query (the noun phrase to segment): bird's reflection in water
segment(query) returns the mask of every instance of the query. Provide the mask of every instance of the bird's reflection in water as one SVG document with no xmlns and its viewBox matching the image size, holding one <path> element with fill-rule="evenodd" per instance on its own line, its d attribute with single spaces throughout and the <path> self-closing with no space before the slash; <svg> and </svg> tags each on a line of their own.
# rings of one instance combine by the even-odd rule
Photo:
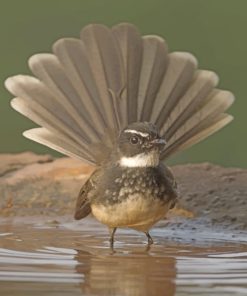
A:
<svg viewBox="0 0 247 296">
<path fill-rule="evenodd" d="M 78 273 L 83 275 L 84 280 L 81 284 L 81 290 L 83 295 L 110 295 L 147 296 L 158 296 L 160 295 L 171 296 L 175 295 L 176 287 L 175 288 L 176 270 L 176 260 L 172 257 L 154 257 L 151 252 L 143 251 L 136 251 L 131 253 L 119 252 L 101 254 L 100 252 L 92 254 L 86 251 L 81 250 L 77 250 L 78 254 L 74 257 L 78 263 L 76 270 Z"/>
</svg>

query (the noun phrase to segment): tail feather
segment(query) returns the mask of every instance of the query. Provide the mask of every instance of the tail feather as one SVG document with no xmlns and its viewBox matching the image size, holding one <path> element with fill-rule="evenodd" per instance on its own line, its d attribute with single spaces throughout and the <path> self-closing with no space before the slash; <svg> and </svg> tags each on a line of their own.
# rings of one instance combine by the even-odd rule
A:
<svg viewBox="0 0 247 296">
<path fill-rule="evenodd" d="M 165 74 L 161 85 L 158 94 L 154 103 L 153 112 L 151 117 L 151 121 L 156 123 L 156 124 L 160 130 L 172 110 L 176 105 L 180 98 L 184 93 L 190 84 L 197 66 L 197 62 L 195 58 L 191 54 L 187 53 L 177 52 L 169 54 L 169 62 L 167 70 Z"/>
<path fill-rule="evenodd" d="M 82 137 L 85 141 L 87 136 L 82 134 L 80 129 L 72 117 L 70 117 L 68 112 L 61 103 L 49 90 L 44 84 L 37 79 L 33 77 L 25 75 L 17 75 L 6 80 L 5 84 L 8 89 L 16 96 L 22 98 L 22 101 L 25 101 L 28 109 L 29 104 L 35 112 L 41 117 L 45 116 L 45 120 L 53 122 L 54 120 L 53 127 L 57 126 L 60 128 L 62 124 L 64 129 L 67 129 L 69 134 L 72 134 L 74 130 L 77 134 L 77 137 Z M 42 112 L 39 111 L 44 109 L 44 111 Z"/>
<path fill-rule="evenodd" d="M 143 39 L 143 58 L 141 71 L 140 76 L 138 95 L 138 121 L 150 121 L 150 117 L 152 112 L 153 107 L 153 103 L 159 89 L 165 73 L 168 61 L 168 49 L 166 44 L 164 40 L 156 36 L 144 36 Z"/>
<path fill-rule="evenodd" d="M 231 121 L 232 117 L 224 113 L 234 101 L 233 95 L 229 92 L 216 89 L 218 78 L 213 71 L 197 70 L 197 61 L 193 55 L 185 52 L 177 52 L 169 53 L 165 40 L 157 36 L 150 35 L 142 37 L 136 28 L 132 24 L 123 23 L 115 26 L 111 29 L 101 25 L 89 25 L 81 31 L 80 39 L 68 38 L 58 40 L 53 46 L 53 54 L 37 54 L 30 58 L 29 66 L 36 78 L 30 76 L 20 75 L 12 77 L 6 80 L 6 88 L 17 97 L 11 101 L 12 107 L 42 127 L 25 132 L 25 136 L 69 156 L 76 157 L 89 163 L 98 165 L 107 158 L 116 144 L 117 137 L 121 130 L 130 123 L 137 121 L 149 121 L 156 125 L 168 142 L 167 146 L 162 155 L 163 159 L 202 140 L 218 130 Z"/>
<path fill-rule="evenodd" d="M 219 130 L 233 120 L 233 116 L 232 116 L 228 114 L 221 114 L 212 120 L 207 120 L 203 121 L 197 126 L 196 126 L 188 132 L 183 134 L 182 136 L 167 147 L 162 155 L 162 160 L 166 159 L 170 156 L 175 153 L 180 152 L 197 143 L 201 141 Z"/>
<path fill-rule="evenodd" d="M 186 121 L 184 121 L 180 128 L 176 130 L 177 131 L 173 133 L 171 138 L 168 139 L 171 144 L 177 139 L 184 134 L 185 134 L 191 129 L 195 127 L 199 124 L 204 121 L 209 121 L 216 117 L 218 115 L 226 111 L 232 104 L 234 100 L 233 96 L 230 92 L 218 90 L 214 90 L 208 97 L 205 103 L 201 104 L 201 106 L 197 109 L 199 110 L 194 111 Z"/>
<path fill-rule="evenodd" d="M 168 141 L 170 138 L 185 121 L 193 114 L 197 111 L 198 107 L 202 101 L 206 99 L 208 95 L 217 84 L 218 82 L 218 78 L 214 72 L 198 70 L 195 74 L 194 78 L 189 87 L 186 91 L 184 95 L 181 97 L 168 116 L 164 124 L 161 128 L 161 133 L 165 132 L 165 136 Z"/>
<path fill-rule="evenodd" d="M 50 131 L 55 135 L 60 134 L 62 139 L 63 137 L 66 141 L 66 139 L 79 145 L 81 151 L 86 153 L 87 151 L 88 155 L 92 155 L 89 149 L 88 144 L 71 132 L 69 128 L 61 124 L 59 125 L 60 122 L 56 122 L 53 117 L 49 116 L 50 114 L 43 108 L 35 102 L 28 102 L 24 99 L 20 98 L 14 98 L 11 102 L 11 106 L 17 111 L 39 125 L 44 127 Z M 65 127 L 65 130 L 63 130 L 63 127 Z M 34 111 L 37 110 L 39 111 Z"/>
<path fill-rule="evenodd" d="M 105 119 L 108 123 L 108 127 L 113 128 L 118 126 L 120 122 L 118 104 L 113 100 L 118 99 L 111 96 L 111 91 L 115 94 L 120 92 L 124 85 L 124 75 L 123 64 L 118 44 L 110 29 L 102 25 L 87 25 L 81 32 L 81 39 L 85 46 L 88 59 L 98 91 L 100 96 L 99 99 L 102 103 L 103 107 L 103 111 L 105 115 Z"/>
<path fill-rule="evenodd" d="M 71 81 L 61 66 L 56 56 L 49 54 L 39 54 L 32 56 L 29 60 L 29 65 L 33 73 L 47 86 L 49 90 L 64 107 L 75 121 L 82 131 L 84 130 L 85 135 L 93 141 L 97 140 L 97 131 L 93 128 L 91 120 L 87 112 L 85 112 L 85 105 L 81 103 L 79 95 L 76 91 Z M 56 114 L 60 111 L 56 110 Z"/>
<path fill-rule="evenodd" d="M 107 126 L 107 122 L 103 113 L 102 112 L 102 108 L 103 108 L 101 100 L 99 100 L 99 94 L 90 65 L 89 64 L 88 58 L 84 43 L 81 40 L 73 38 L 65 38 L 57 41 L 53 46 L 53 50 L 54 54 L 58 57 L 59 61 L 63 67 L 71 81 L 72 81 L 73 85 L 80 96 L 81 101 L 84 105 L 90 117 L 90 118 L 94 118 L 94 126 L 96 130 L 100 130 L 102 126 L 106 128 Z"/>
<path fill-rule="evenodd" d="M 201 105 L 199 109 L 192 114 L 191 115 L 176 132 L 174 132 L 172 136 L 168 141 L 168 145 L 162 156 L 163 158 L 167 158 L 171 153 L 170 151 L 175 152 L 175 150 L 180 151 L 182 146 L 183 147 L 181 143 L 185 142 L 191 137 L 193 138 L 195 133 L 199 133 L 204 130 L 205 126 L 210 126 L 213 121 L 214 123 L 216 118 L 224 112 L 231 106 L 234 101 L 234 97 L 231 92 L 219 90 L 214 90 L 208 97 Z M 190 140 L 188 143 L 192 143 Z M 195 139 L 200 139 L 196 137 Z"/>
<path fill-rule="evenodd" d="M 138 121 L 138 116 L 137 112 L 138 108 L 138 102 L 137 100 L 138 96 L 139 82 L 142 63 L 143 45 L 141 36 L 136 27 L 130 24 L 126 23 L 122 23 L 117 25 L 112 28 L 113 33 L 117 41 L 122 57 L 124 68 L 124 83 L 125 90 L 123 90 L 122 95 L 120 99 L 122 102 L 121 106 L 121 110 L 123 110 L 123 123 L 126 127 L 128 123 Z"/>
<path fill-rule="evenodd" d="M 81 133 L 80 127 L 74 122 L 73 118 L 69 116 L 66 109 L 56 101 L 55 97 L 51 94 L 44 84 L 35 78 L 27 76 L 22 75 L 18 75 L 6 80 L 6 85 L 11 92 L 18 97 L 12 100 L 11 104 L 13 108 L 24 115 L 29 118 L 36 123 L 49 129 L 55 132 L 57 131 L 61 133 L 79 143 L 83 147 L 87 147 L 89 142 L 88 138 L 86 138 L 86 134 Z M 55 111 L 59 110 L 59 112 Z"/>
<path fill-rule="evenodd" d="M 69 139 L 64 137 L 63 135 L 55 134 L 44 128 L 35 128 L 26 131 L 22 134 L 27 138 L 33 140 L 41 144 L 49 147 L 65 155 L 75 158 L 77 158 L 85 162 L 90 164 L 94 164 L 94 162 L 92 158 L 91 160 L 91 155 L 81 151 L 81 147 Z"/>
</svg>

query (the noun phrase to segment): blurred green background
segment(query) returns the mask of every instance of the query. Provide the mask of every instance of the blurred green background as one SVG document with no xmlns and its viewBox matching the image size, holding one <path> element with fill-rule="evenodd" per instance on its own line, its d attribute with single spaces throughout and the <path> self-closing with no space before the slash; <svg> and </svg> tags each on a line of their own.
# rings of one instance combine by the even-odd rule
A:
<svg viewBox="0 0 247 296">
<path fill-rule="evenodd" d="M 97 22 L 111 25 L 125 21 L 131 22 L 138 26 L 142 34 L 157 34 L 163 36 L 168 42 L 171 51 L 177 50 L 192 52 L 198 58 L 200 68 L 215 70 L 220 76 L 220 87 L 231 90 L 235 95 L 237 100 L 230 111 L 235 117 L 234 121 L 223 130 L 196 146 L 172 159 L 171 163 L 198 162 L 207 161 L 228 166 L 247 167 L 247 139 L 246 135 L 247 81 L 247 39 L 246 35 L 247 23 L 247 0 L 241 0 L 126 0 L 122 1 L 114 0 L 44 0 L 40 1 L 28 0 L 3 0 L 0 4 L 0 32 L 1 36 L 0 59 L 0 153 L 13 152 L 19 152 L 29 150 L 39 153 L 54 153 L 49 149 L 26 139 L 21 135 L 24 130 L 34 126 L 31 122 L 20 115 L 10 108 L 9 103 L 11 96 L 5 89 L 3 83 L 8 76 L 21 73 L 28 73 L 27 60 L 30 55 L 39 52 L 50 52 L 52 43 L 60 37 L 77 37 L 81 28 L 88 23 Z"/>
</svg>

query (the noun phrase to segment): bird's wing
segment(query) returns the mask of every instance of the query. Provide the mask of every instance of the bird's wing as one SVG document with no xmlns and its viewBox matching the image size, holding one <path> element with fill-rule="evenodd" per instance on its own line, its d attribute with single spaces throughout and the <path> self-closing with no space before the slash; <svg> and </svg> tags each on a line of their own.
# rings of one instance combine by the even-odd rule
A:
<svg viewBox="0 0 247 296">
<path fill-rule="evenodd" d="M 170 209 L 174 207 L 177 202 L 178 194 L 178 190 L 176 181 L 171 169 L 163 163 L 161 163 L 159 167 L 161 170 L 163 177 L 163 184 L 166 188 L 166 196 L 167 202 L 171 203 L 170 204 Z"/>
<path fill-rule="evenodd" d="M 98 174 L 99 176 L 100 171 L 96 169 L 80 190 L 77 200 L 75 210 L 74 218 L 77 220 L 83 219 L 84 218 L 91 213 L 91 204 L 90 206 L 91 198 L 93 197 L 97 180 Z"/>
<path fill-rule="evenodd" d="M 6 87 L 16 97 L 12 102 L 12 107 L 42 127 L 25 132 L 25 136 L 33 140 L 50 147 L 67 155 L 75 157 L 92 164 L 98 165 L 108 157 L 115 144 L 120 131 L 130 123 L 137 121 L 148 121 L 158 126 L 161 131 L 162 136 L 166 138 L 168 144 L 162 156 L 163 159 L 200 141 L 221 128 L 232 120 L 231 116 L 224 113 L 232 103 L 234 98 L 230 92 L 220 90 L 215 88 L 218 82 L 216 74 L 211 71 L 197 70 L 197 61 L 193 55 L 183 52 L 177 52 L 169 53 L 165 40 L 158 36 L 151 35 L 142 37 L 134 25 L 123 23 L 110 28 L 96 24 L 86 26 L 81 32 L 80 38 L 63 38 L 54 43 L 52 54 L 36 54 L 29 59 L 29 66 L 35 77 L 24 75 L 17 75 L 6 80 Z"/>
</svg>

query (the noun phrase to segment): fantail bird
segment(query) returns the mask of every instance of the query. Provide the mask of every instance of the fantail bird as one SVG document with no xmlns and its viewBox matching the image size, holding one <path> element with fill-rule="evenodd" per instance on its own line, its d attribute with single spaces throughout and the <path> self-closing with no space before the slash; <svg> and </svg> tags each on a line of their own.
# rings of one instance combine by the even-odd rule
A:
<svg viewBox="0 0 247 296">
<path fill-rule="evenodd" d="M 168 53 L 166 42 L 160 37 L 152 35 L 142 37 L 134 25 L 123 23 L 110 28 L 96 24 L 86 26 L 81 32 L 80 39 L 66 38 L 58 40 L 53 46 L 53 54 L 36 54 L 29 59 L 29 66 L 35 77 L 24 75 L 17 75 L 6 80 L 6 88 L 17 97 L 10 102 L 13 108 L 42 127 L 25 131 L 24 136 L 67 155 L 96 166 L 96 170 L 83 186 L 78 197 L 74 219 L 82 219 L 91 213 L 100 221 L 109 227 L 111 234 L 111 244 L 113 245 L 115 230 L 119 227 L 128 227 L 145 232 L 148 238 L 148 243 L 153 243 L 148 231 L 156 222 L 165 217 L 168 210 L 174 206 L 177 198 L 176 183 L 171 172 L 163 163 L 170 155 L 189 147 L 209 136 L 230 122 L 233 117 L 224 113 L 234 101 L 233 93 L 215 88 L 218 82 L 218 77 L 213 71 L 197 70 L 197 62 L 194 56 L 185 52 Z"/>
</svg>

